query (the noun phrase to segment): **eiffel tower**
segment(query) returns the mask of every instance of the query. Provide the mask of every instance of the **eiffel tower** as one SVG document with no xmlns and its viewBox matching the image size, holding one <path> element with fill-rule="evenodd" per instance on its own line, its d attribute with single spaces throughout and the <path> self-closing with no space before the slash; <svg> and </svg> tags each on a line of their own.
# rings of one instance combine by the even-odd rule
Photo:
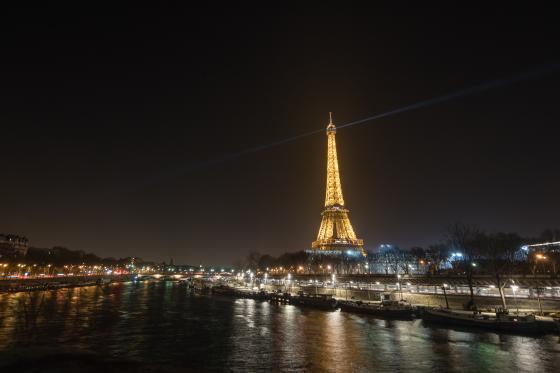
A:
<svg viewBox="0 0 560 373">
<path fill-rule="evenodd" d="M 326 129 L 328 142 L 327 163 L 327 174 L 325 207 L 322 213 L 322 219 L 319 231 L 316 239 L 311 245 L 313 253 L 322 254 L 340 254 L 344 253 L 355 256 L 364 255 L 363 240 L 357 238 L 349 219 L 348 214 L 349 210 L 345 208 L 344 198 L 342 193 L 336 146 L 336 128 L 332 121 L 332 113 L 329 113 L 330 117 L 330 121 Z"/>
</svg>

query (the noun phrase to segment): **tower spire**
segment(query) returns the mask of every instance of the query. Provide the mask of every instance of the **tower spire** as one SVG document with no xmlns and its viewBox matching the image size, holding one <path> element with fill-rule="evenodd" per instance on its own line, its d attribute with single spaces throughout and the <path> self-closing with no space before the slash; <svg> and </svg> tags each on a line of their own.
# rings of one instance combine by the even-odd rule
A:
<svg viewBox="0 0 560 373">
<path fill-rule="evenodd" d="M 332 117 L 332 112 L 329 112 L 329 124 L 333 124 Z"/>
</svg>

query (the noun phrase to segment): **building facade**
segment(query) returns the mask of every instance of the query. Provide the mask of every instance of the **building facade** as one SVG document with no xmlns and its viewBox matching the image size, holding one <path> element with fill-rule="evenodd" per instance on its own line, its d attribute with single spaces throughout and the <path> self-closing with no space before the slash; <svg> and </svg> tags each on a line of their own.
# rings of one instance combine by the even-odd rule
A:
<svg viewBox="0 0 560 373">
<path fill-rule="evenodd" d="M 26 255 L 29 246 L 27 238 L 25 237 L 12 234 L 0 234 L 0 258 L 9 258 L 22 257 Z"/>
</svg>

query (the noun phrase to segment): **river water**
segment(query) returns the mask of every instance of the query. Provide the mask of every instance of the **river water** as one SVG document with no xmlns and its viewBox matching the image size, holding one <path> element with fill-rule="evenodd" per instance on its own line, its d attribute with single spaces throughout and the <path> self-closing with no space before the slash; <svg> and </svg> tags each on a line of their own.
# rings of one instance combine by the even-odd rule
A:
<svg viewBox="0 0 560 373">
<path fill-rule="evenodd" d="M 4 371 L 90 372 L 111 371 L 127 372 L 224 371 L 244 372 L 259 371 L 414 372 L 558 372 L 560 368 L 560 342 L 557 336 L 534 338 L 478 332 L 470 332 L 424 326 L 421 321 L 389 321 L 337 311 L 328 312 L 246 299 L 196 295 L 189 292 L 184 284 L 175 282 L 138 282 L 30 293 L 0 294 L 0 368 Z"/>
</svg>

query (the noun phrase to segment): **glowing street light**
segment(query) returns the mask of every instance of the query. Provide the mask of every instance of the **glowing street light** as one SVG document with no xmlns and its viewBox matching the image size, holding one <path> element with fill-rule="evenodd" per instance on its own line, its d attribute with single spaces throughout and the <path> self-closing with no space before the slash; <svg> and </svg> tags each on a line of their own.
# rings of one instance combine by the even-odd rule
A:
<svg viewBox="0 0 560 373">
<path fill-rule="evenodd" d="M 290 281 L 292 276 L 291 277 L 291 273 L 288 273 L 286 278 L 285 285 L 285 291 L 287 291 L 291 290 L 291 285 Z"/>
<path fill-rule="evenodd" d="M 399 274 L 397 274 L 397 280 L 398 278 L 397 285 L 399 289 L 400 295 L 400 299 L 402 302 L 403 298 L 402 291 L 402 286 L 400 281 L 401 277 L 401 275 Z"/>
<path fill-rule="evenodd" d="M 443 291 L 446 304 L 446 308 L 449 309 L 448 299 L 447 296 L 446 289 L 448 286 L 448 284 L 444 283 L 442 287 Z"/>
</svg>

